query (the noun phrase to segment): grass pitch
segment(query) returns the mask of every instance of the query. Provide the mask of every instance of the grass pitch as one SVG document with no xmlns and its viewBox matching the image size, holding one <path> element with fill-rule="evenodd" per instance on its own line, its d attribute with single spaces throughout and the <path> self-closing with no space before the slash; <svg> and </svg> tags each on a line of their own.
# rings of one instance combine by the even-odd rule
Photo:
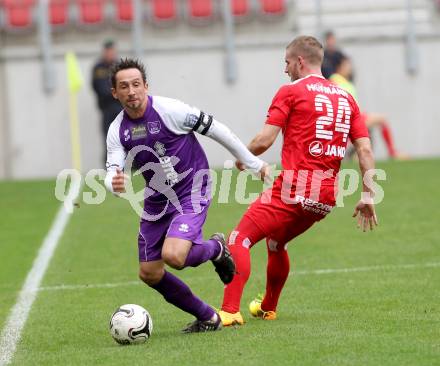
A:
<svg viewBox="0 0 440 366">
<path fill-rule="evenodd" d="M 385 199 L 377 208 L 380 226 L 373 233 L 363 233 L 357 230 L 351 214 L 358 195 L 346 199 L 344 208 L 336 208 L 330 216 L 289 244 L 292 274 L 287 283 L 278 307 L 278 321 L 267 322 L 251 318 L 247 311 L 247 304 L 257 293 L 264 292 L 266 253 L 265 244 L 259 243 L 252 251 L 252 274 L 243 297 L 242 310 L 247 322 L 244 327 L 224 329 L 220 332 L 206 334 L 182 335 L 178 332 L 192 317 L 168 304 L 154 291 L 137 281 L 137 241 L 138 219 L 126 201 L 109 196 L 101 206 L 83 205 L 74 213 L 50 265 L 25 327 L 12 365 L 294 365 L 440 365 L 440 212 L 438 205 L 439 160 L 418 161 L 378 163 L 387 173 L 387 180 L 381 183 L 385 191 Z M 0 268 L 0 323 L 2 327 L 40 245 L 59 206 L 53 195 L 54 182 L 0 183 L 2 214 L 0 240 L 2 264 Z M 108 320 L 116 307 L 126 303 L 138 303 L 149 310 L 154 320 L 153 336 L 145 345 L 120 347 L 111 338 L 108 331 Z M 221 303 L 222 285 L 209 262 L 197 268 L 183 270 L 177 274 L 188 283 L 195 293 L 216 307 Z M 206 236 L 215 231 L 230 232 L 248 206 L 230 203 L 211 205 L 205 230 Z"/>
</svg>

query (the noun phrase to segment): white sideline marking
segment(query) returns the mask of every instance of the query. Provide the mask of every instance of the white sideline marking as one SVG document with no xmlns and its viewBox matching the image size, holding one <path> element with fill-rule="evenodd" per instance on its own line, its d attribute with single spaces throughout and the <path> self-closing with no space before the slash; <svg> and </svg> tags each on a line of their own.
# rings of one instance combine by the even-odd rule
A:
<svg viewBox="0 0 440 366">
<path fill-rule="evenodd" d="M 343 273 L 363 272 L 367 272 L 389 270 L 410 269 L 425 268 L 440 267 L 440 262 L 433 262 L 431 263 L 412 264 L 390 265 L 383 265 L 359 267 L 332 269 L 302 270 L 304 271 L 291 271 L 288 275 L 319 275 Z M 111 288 L 140 285 L 143 284 L 140 280 L 136 281 L 131 281 L 115 283 L 107 283 L 83 285 L 64 285 L 48 286 L 39 288 L 39 291 L 49 291 L 72 290 L 90 289 Z M 197 279 L 206 280 L 208 277 L 197 277 Z"/>
<path fill-rule="evenodd" d="M 138 281 L 131 281 L 115 283 L 104 283 L 98 284 L 82 285 L 84 284 L 76 285 L 61 285 L 42 287 L 38 290 L 41 291 L 49 291 L 70 290 L 85 289 L 108 288 L 114 288 L 126 286 L 130 286 L 143 284 L 140 280 Z"/>
<path fill-rule="evenodd" d="M 69 208 L 73 206 L 74 200 L 78 197 L 81 187 L 81 182 L 76 180 L 72 180 L 68 195 L 64 203 L 59 210 L 51 227 L 42 244 L 24 283 L 17 300 L 10 313 L 6 321 L 0 337 L 0 366 L 7 365 L 12 359 L 21 336 L 21 332 L 25 324 L 32 306 L 37 294 L 41 282 L 51 259 L 70 217 Z"/>
</svg>

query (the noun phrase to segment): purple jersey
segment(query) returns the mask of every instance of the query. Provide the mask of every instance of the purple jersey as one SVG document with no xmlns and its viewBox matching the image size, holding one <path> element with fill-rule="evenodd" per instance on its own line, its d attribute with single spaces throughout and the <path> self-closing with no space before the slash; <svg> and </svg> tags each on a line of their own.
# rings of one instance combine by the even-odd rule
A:
<svg viewBox="0 0 440 366">
<path fill-rule="evenodd" d="M 199 122 L 205 124 L 209 129 L 208 122 L 212 121 L 212 117 L 203 115 L 204 113 L 181 102 L 168 98 L 148 96 L 148 104 L 143 117 L 136 119 L 131 119 L 125 111 L 121 112 L 113 123 L 109 132 L 109 137 L 118 145 L 122 146 L 127 156 L 127 162 L 132 158 L 135 167 L 141 170 L 146 182 L 144 209 L 147 213 L 154 215 L 162 211 L 168 203 L 167 213 L 180 208 L 183 202 L 194 201 L 193 205 L 210 199 L 208 188 L 210 184 L 209 167 L 207 159 L 203 149 L 194 134 L 193 129 Z M 109 159 L 110 166 L 112 161 Z"/>
</svg>

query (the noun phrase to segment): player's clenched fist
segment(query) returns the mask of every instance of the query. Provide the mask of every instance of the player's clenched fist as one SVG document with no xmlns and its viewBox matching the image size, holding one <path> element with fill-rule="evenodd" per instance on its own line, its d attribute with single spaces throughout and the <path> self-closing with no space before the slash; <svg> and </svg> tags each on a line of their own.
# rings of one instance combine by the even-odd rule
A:
<svg viewBox="0 0 440 366">
<path fill-rule="evenodd" d="M 271 170 L 268 164 L 266 163 L 265 162 L 258 173 L 258 175 L 262 181 L 268 184 L 272 184 L 273 179 L 272 178 L 271 174 Z M 241 161 L 237 160 L 236 159 L 235 165 L 238 170 L 242 171 L 246 169 L 246 167 Z"/>
<path fill-rule="evenodd" d="M 268 164 L 264 163 L 264 164 L 259 173 L 260 175 L 260 179 L 267 184 L 271 184 L 273 183 L 273 179 L 271 175 L 271 170 Z"/>
<path fill-rule="evenodd" d="M 124 173 L 120 170 L 118 169 L 116 170 L 116 174 L 112 179 L 112 187 L 114 192 L 121 193 L 125 193 L 125 183 L 126 177 Z"/>
</svg>

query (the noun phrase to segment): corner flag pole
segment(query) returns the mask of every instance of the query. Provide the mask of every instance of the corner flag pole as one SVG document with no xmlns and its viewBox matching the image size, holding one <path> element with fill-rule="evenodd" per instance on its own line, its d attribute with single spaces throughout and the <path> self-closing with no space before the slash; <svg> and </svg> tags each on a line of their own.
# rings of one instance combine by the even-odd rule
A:
<svg viewBox="0 0 440 366">
<path fill-rule="evenodd" d="M 71 137 L 72 159 L 74 169 L 81 171 L 81 162 L 80 139 L 78 104 L 77 95 L 83 84 L 83 80 L 77 59 L 73 52 L 68 52 L 65 56 L 69 92 L 70 126 Z"/>
</svg>

